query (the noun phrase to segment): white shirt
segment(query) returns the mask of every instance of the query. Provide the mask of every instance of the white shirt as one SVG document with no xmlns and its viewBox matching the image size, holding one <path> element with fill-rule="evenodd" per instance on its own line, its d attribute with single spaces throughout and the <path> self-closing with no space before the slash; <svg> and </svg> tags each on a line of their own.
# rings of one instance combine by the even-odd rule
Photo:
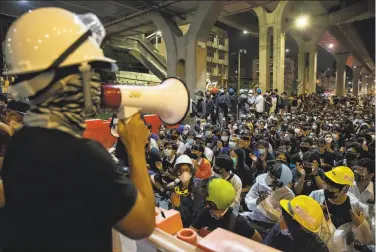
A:
<svg viewBox="0 0 376 252">
<path fill-rule="evenodd" d="M 258 95 L 256 98 L 255 102 L 256 106 L 255 105 L 256 109 L 256 112 L 261 113 L 265 112 L 264 111 L 264 97 L 262 95 Z"/>
<path fill-rule="evenodd" d="M 213 158 L 214 154 L 212 150 L 210 148 L 206 147 L 205 146 L 204 153 L 205 157 L 212 163 L 213 162 Z"/>
<path fill-rule="evenodd" d="M 234 202 L 231 206 L 234 208 L 239 209 L 240 204 L 240 200 L 242 187 L 242 182 L 240 178 L 235 174 L 234 174 L 230 171 L 230 174 L 224 179 L 230 182 L 233 186 L 235 190 L 236 194 Z M 228 178 L 232 175 L 233 174 L 233 175 L 231 179 Z"/>
<path fill-rule="evenodd" d="M 295 196 L 291 189 L 286 186 L 281 188 L 276 189 L 273 193 L 272 188 L 267 185 L 265 181 L 267 174 L 265 173 L 256 177 L 256 182 L 247 194 L 245 198 L 245 202 L 248 208 L 252 212 L 246 215 L 253 220 L 258 221 L 269 223 L 274 223 L 269 218 L 265 216 L 263 212 L 257 207 L 257 201 L 259 197 L 257 192 L 267 192 L 271 194 L 269 197 L 272 201 L 269 202 L 274 206 L 278 206 L 281 199 L 286 199 L 290 200 L 295 197 Z"/>
<path fill-rule="evenodd" d="M 354 185 L 351 187 L 350 188 L 348 192 L 353 194 L 360 202 L 364 204 L 368 205 L 370 204 L 366 202 L 368 201 L 373 201 L 374 199 L 374 185 L 372 181 L 369 184 L 365 190 L 361 193 L 360 192 L 358 187 L 355 181 L 354 180 Z"/>
<path fill-rule="evenodd" d="M 159 148 L 157 142 L 152 138 L 150 138 L 150 149 L 155 148 L 158 150 L 159 150 Z"/>
<path fill-rule="evenodd" d="M 186 149 L 185 145 L 184 144 L 184 143 L 179 140 L 176 141 L 178 142 L 174 143 L 178 145 L 178 148 L 177 153 L 180 154 L 184 154 Z"/>
</svg>

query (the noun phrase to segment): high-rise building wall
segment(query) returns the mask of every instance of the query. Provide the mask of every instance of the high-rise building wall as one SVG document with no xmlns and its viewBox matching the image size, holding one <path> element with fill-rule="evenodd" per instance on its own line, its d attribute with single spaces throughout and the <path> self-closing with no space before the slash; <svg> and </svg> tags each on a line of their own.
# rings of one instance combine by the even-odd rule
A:
<svg viewBox="0 0 376 252">
<path fill-rule="evenodd" d="M 229 54 L 228 56 L 229 40 L 228 35 L 226 31 L 214 26 L 211 31 L 208 37 L 207 44 L 207 62 L 206 69 L 210 76 L 210 81 L 218 81 L 218 85 L 227 86 L 228 80 L 228 62 Z M 166 57 L 167 53 L 166 51 L 167 49 L 162 36 L 161 43 L 157 45 L 157 48 L 164 57 Z M 184 35 L 189 29 L 189 24 L 179 27 Z"/>
<path fill-rule="evenodd" d="M 285 69 L 284 73 L 285 77 L 284 78 L 285 86 L 285 90 L 289 90 L 290 89 L 293 82 L 296 78 L 297 73 L 296 70 L 295 60 L 291 58 L 285 58 Z M 259 78 L 259 60 L 260 59 L 257 58 L 253 59 L 252 70 L 252 78 L 254 82 L 258 82 Z M 271 57 L 270 62 L 270 87 L 273 88 L 273 60 Z"/>
</svg>

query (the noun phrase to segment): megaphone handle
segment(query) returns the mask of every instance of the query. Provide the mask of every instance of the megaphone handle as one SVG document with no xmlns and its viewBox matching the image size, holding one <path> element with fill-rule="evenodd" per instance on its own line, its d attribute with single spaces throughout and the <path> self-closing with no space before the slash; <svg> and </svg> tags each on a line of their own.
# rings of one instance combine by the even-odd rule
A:
<svg viewBox="0 0 376 252">
<path fill-rule="evenodd" d="M 125 119 L 127 123 L 128 121 L 131 117 L 139 112 L 140 112 L 141 109 L 140 108 L 128 107 L 123 107 L 119 108 L 119 109 L 117 113 L 117 117 L 122 120 Z"/>
</svg>

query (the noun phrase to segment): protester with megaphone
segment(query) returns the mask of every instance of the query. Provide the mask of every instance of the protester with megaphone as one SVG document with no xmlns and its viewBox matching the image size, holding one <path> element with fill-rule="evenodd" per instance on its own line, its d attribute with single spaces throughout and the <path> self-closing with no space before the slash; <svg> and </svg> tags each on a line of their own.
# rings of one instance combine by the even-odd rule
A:
<svg viewBox="0 0 376 252">
<path fill-rule="evenodd" d="M 145 162 L 145 145 L 148 141 L 149 131 L 137 111 L 126 120 L 119 120 L 117 129 L 120 139 L 127 147 L 130 170 L 130 181 L 116 171 L 116 166 L 107 151 L 96 142 L 81 138 L 85 127 L 85 117 L 98 111 L 101 99 L 101 86 L 99 78 L 95 71 L 101 69 L 111 69 L 115 61 L 104 56 L 100 46 L 105 34 L 104 27 L 94 14 L 78 15 L 60 8 L 41 8 L 26 13 L 16 20 L 7 31 L 5 51 L 7 70 L 4 75 L 17 76 L 15 83 L 9 88 L 16 99 L 29 97 L 31 105 L 24 118 L 24 127 L 16 132 L 6 153 L 1 176 L 4 184 L 6 217 L 4 251 L 52 251 L 105 251 L 111 251 L 112 244 L 111 233 L 112 226 L 129 238 L 140 239 L 150 235 L 155 225 L 154 197 Z"/>
</svg>

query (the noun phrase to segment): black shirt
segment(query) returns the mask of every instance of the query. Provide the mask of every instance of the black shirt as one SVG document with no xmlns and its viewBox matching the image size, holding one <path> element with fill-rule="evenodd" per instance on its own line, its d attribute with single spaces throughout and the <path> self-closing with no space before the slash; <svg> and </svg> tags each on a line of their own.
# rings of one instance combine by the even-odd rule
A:
<svg viewBox="0 0 376 252">
<path fill-rule="evenodd" d="M 221 228 L 227 230 L 229 227 L 230 217 L 232 213 L 231 207 L 222 218 L 218 220 L 214 218 L 210 215 L 209 208 L 205 207 L 201 211 L 192 224 L 192 227 L 199 230 L 199 229 L 207 227 L 208 230 L 211 231 L 215 230 L 217 228 Z M 240 215 L 238 215 L 235 224 L 233 232 L 246 238 L 250 238 L 254 235 L 255 231 L 250 225 L 247 219 Z"/>
<path fill-rule="evenodd" d="M 79 139 L 60 131 L 33 127 L 25 127 L 13 136 L 7 151 L 1 173 L 3 179 L 6 202 L 5 209 L 6 219 L 4 248 L 3 252 L 14 251 L 66 252 L 71 251 L 112 252 L 112 244 L 111 227 L 130 212 L 136 200 L 137 191 L 133 184 L 120 173 L 116 171 L 116 166 L 108 152 L 97 142 L 86 139 Z"/>
<path fill-rule="evenodd" d="M 327 205 L 333 225 L 337 228 L 344 224 L 348 223 L 353 221 L 352 220 L 349 211 L 351 208 L 350 199 L 348 196 L 346 200 L 343 204 L 339 205 L 332 204 L 329 200 L 326 200 Z"/>
<path fill-rule="evenodd" d="M 309 196 L 312 191 L 319 190 L 319 189 L 317 186 L 315 179 L 313 175 L 308 175 L 306 174 L 304 183 L 302 191 L 299 195 L 305 195 Z M 293 182 L 296 183 L 298 182 L 301 176 L 299 172 L 295 167 L 292 171 L 293 175 Z M 323 179 L 324 179 L 324 172 L 323 170 L 319 168 L 318 171 L 318 176 L 322 177 L 320 178 Z"/>
</svg>

